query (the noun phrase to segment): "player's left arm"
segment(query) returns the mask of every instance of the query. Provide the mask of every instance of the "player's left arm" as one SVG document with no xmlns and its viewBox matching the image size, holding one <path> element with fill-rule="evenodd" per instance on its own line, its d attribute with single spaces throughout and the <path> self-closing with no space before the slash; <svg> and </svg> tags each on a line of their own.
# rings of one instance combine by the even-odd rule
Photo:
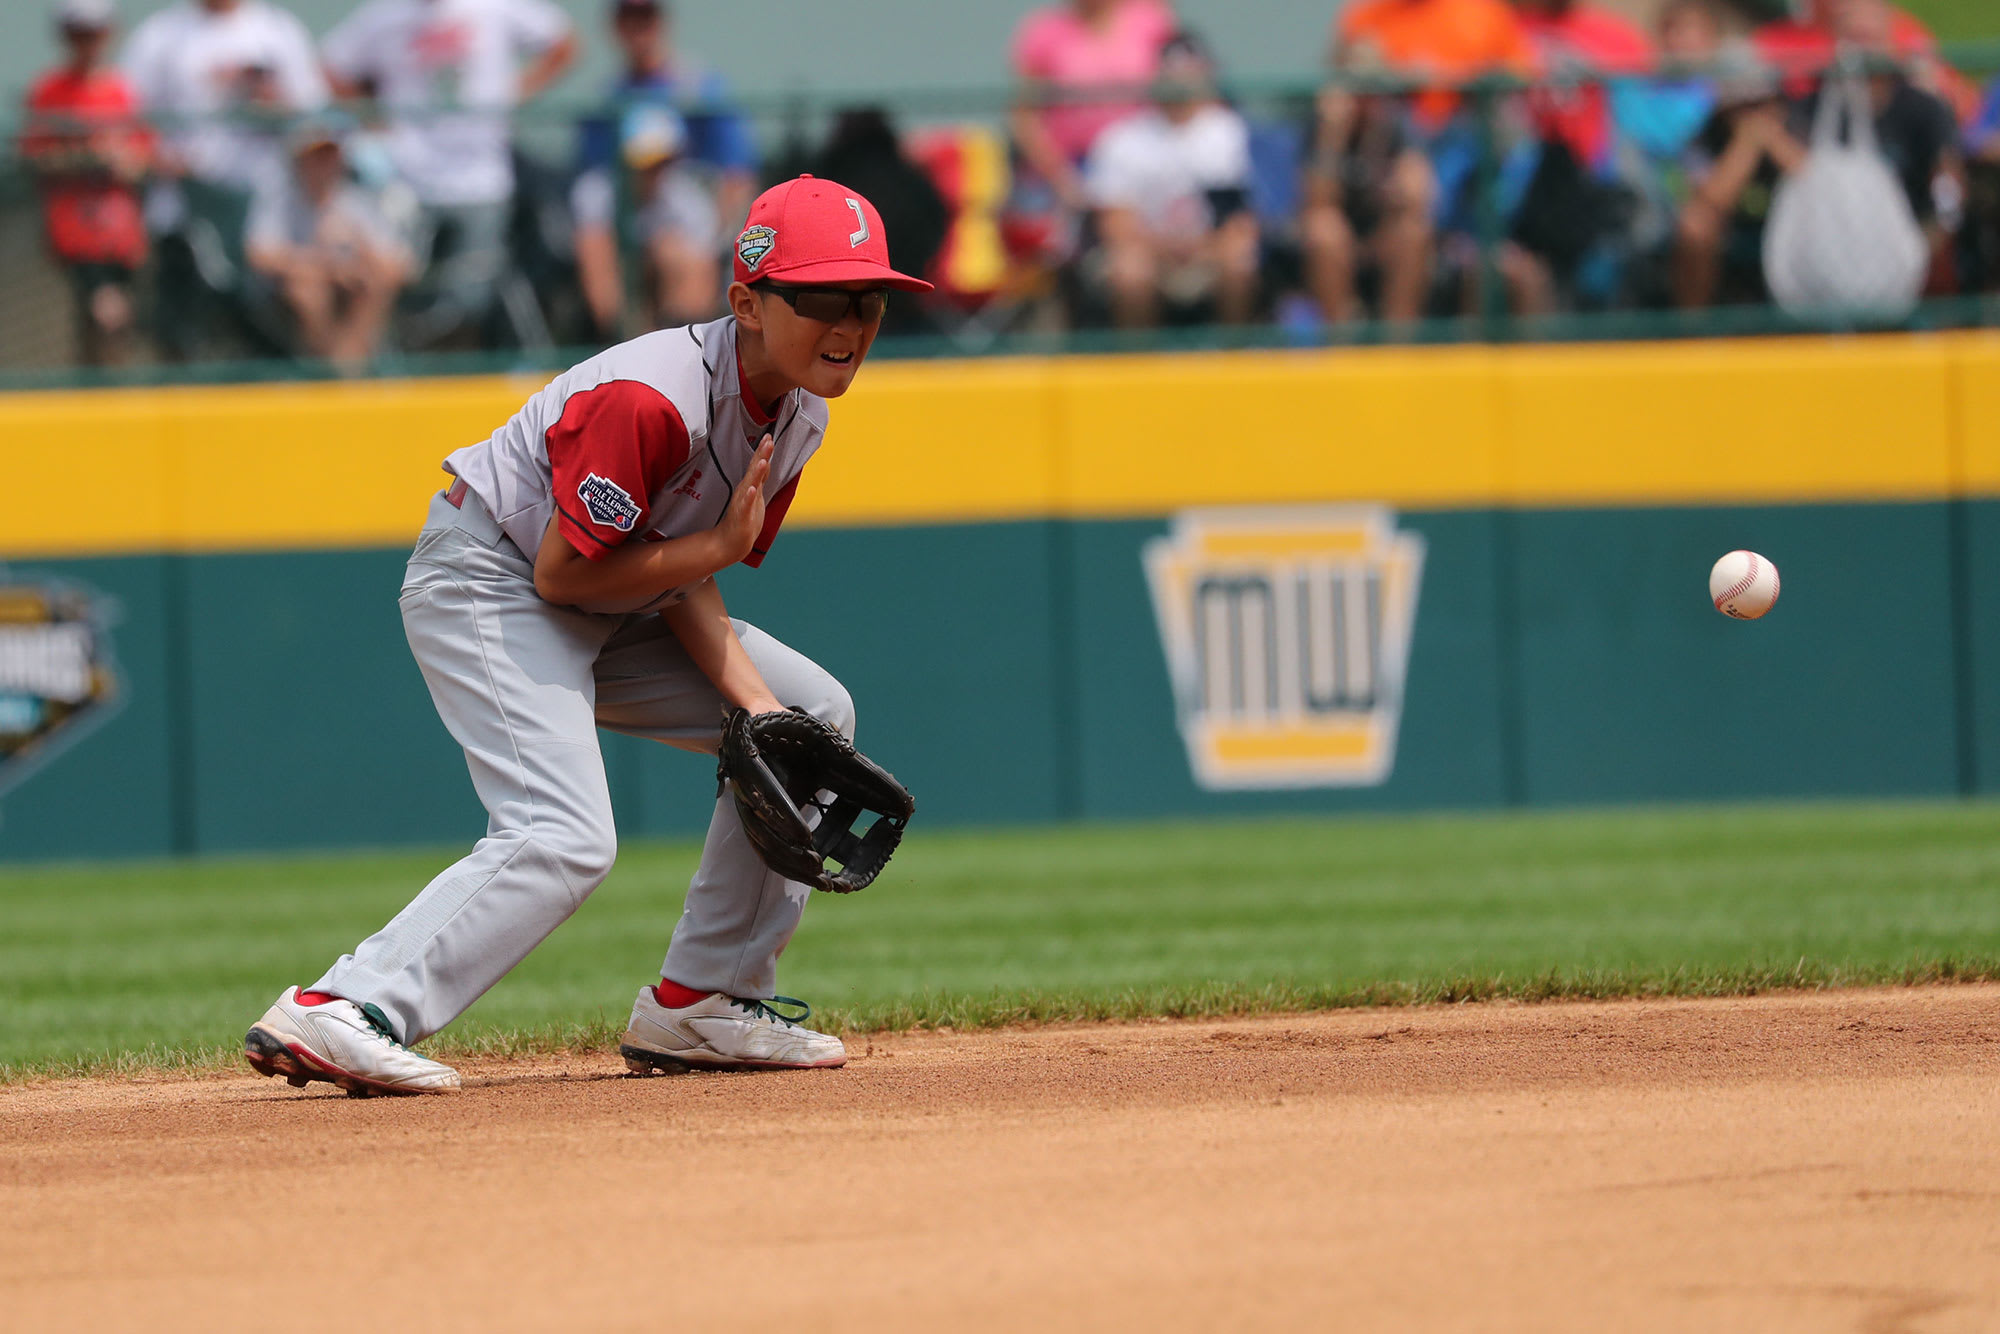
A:
<svg viewBox="0 0 2000 1334">
<path fill-rule="evenodd" d="M 514 30 L 513 35 L 519 45 L 534 53 L 532 61 L 520 72 L 517 87 L 518 100 L 524 103 L 537 97 L 560 78 L 575 60 L 579 47 L 576 35 L 565 12 L 544 0 L 515 0 L 509 15 Z"/>
<path fill-rule="evenodd" d="M 738 639 L 716 582 L 712 578 L 702 582 L 679 603 L 659 613 L 698 668 L 711 680 L 727 703 L 757 715 L 783 709 Z"/>
</svg>

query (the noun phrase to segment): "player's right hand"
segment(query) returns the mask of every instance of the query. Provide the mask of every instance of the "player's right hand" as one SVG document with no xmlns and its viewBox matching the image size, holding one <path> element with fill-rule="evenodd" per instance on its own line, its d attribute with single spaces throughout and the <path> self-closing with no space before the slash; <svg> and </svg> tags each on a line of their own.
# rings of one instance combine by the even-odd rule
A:
<svg viewBox="0 0 2000 1334">
<path fill-rule="evenodd" d="M 764 525 L 766 505 L 764 493 L 774 449 L 772 437 L 767 434 L 762 441 L 750 467 L 732 496 L 727 510 L 717 530 L 723 542 L 724 567 L 738 563 L 749 555 Z"/>
</svg>

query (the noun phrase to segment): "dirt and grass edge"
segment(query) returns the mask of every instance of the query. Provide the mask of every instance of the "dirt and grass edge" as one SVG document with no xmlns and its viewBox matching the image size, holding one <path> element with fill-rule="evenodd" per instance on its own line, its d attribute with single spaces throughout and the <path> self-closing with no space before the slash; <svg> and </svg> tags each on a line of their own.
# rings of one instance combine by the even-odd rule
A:
<svg viewBox="0 0 2000 1334">
<path fill-rule="evenodd" d="M 1789 964 L 1764 964 L 1722 969 L 1676 969 L 1669 972 L 1589 969 L 1346 983 L 1216 983 L 985 993 L 926 993 L 877 1004 L 818 1011 L 812 1025 L 846 1036 L 930 1030 L 971 1030 L 1041 1025 L 1243 1018 L 1340 1010 L 1499 1002 L 1530 1003 L 1632 999 L 1746 997 L 1772 993 L 2000 982 L 2000 957 L 1945 957 L 1888 965 L 1854 966 L 1801 958 Z M 0 1064 L 0 1086 L 62 1079 L 205 1077 L 242 1070 L 240 1046 L 193 1043 L 118 1051 L 103 1050 Z M 425 1043 L 424 1052 L 441 1060 L 494 1060 L 615 1050 L 625 1017 L 602 1012 L 592 1018 L 513 1028 L 473 1025 Z"/>
</svg>

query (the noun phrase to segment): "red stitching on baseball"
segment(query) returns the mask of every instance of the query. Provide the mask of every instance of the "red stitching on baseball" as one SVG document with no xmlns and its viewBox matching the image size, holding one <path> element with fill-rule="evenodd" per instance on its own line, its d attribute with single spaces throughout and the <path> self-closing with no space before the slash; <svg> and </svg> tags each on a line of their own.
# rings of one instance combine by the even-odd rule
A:
<svg viewBox="0 0 2000 1334">
<path fill-rule="evenodd" d="M 1758 576 L 1758 556 L 1753 552 L 1744 552 L 1749 560 L 1748 572 L 1736 583 L 1715 598 L 1714 603 L 1717 610 L 1724 610 L 1724 603 L 1745 593 L 1754 585 Z M 1773 602 L 1776 596 L 1774 589 Z"/>
</svg>

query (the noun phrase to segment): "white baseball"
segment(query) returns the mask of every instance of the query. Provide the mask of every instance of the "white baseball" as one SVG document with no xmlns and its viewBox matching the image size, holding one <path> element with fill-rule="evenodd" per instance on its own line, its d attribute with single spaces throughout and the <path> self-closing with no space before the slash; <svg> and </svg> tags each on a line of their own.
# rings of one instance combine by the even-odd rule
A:
<svg viewBox="0 0 2000 1334">
<path fill-rule="evenodd" d="M 1737 550 L 1725 554 L 1713 566 L 1709 579 L 1709 589 L 1714 607 L 1725 615 L 1738 619 L 1757 619 L 1766 614 L 1779 598 L 1780 580 L 1778 569 L 1766 558 L 1748 550 Z"/>
</svg>

